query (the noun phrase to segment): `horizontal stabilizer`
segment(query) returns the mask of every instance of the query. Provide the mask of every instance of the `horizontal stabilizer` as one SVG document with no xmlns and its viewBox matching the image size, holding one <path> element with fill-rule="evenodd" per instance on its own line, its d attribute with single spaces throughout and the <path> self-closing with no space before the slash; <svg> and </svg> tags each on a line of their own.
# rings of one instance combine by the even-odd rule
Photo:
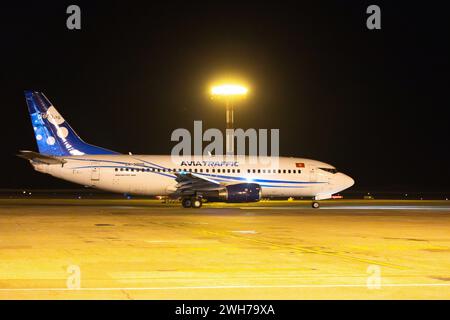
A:
<svg viewBox="0 0 450 320">
<path fill-rule="evenodd" d="M 27 151 L 23 150 L 24 151 L 18 151 L 21 153 L 17 155 L 17 156 L 25 159 L 46 164 L 62 164 L 66 163 L 66 160 L 52 156 L 46 155 L 31 151 Z"/>
</svg>

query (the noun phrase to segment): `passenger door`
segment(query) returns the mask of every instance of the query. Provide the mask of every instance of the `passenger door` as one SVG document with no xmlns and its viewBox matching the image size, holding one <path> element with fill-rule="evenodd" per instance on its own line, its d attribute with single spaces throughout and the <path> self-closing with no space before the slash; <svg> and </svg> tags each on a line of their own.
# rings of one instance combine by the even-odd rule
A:
<svg viewBox="0 0 450 320">
<path fill-rule="evenodd" d="M 317 180 L 317 173 L 315 168 L 313 167 L 311 167 L 309 172 L 310 174 L 310 182 L 316 182 Z"/>
<path fill-rule="evenodd" d="M 99 181 L 100 179 L 100 168 L 95 166 L 99 163 L 92 162 L 91 165 L 91 181 L 94 182 Z"/>
</svg>

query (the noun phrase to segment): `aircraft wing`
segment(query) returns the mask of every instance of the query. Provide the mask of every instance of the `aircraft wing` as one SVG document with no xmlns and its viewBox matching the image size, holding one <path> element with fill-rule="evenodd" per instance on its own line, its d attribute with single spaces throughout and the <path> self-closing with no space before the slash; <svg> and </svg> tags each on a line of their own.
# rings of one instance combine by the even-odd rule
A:
<svg viewBox="0 0 450 320">
<path fill-rule="evenodd" d="M 195 192 L 202 192 L 218 190 L 224 188 L 224 185 L 206 177 L 198 175 L 194 173 L 188 172 L 175 172 L 176 177 L 175 181 L 179 184 L 176 185 L 177 190 L 175 192 L 176 195 L 188 195 L 195 194 Z"/>
<path fill-rule="evenodd" d="M 27 151 L 23 150 L 18 152 L 21 153 L 16 156 L 35 162 L 37 162 L 47 164 L 63 164 L 67 162 L 66 160 L 60 158 L 31 151 Z"/>
</svg>

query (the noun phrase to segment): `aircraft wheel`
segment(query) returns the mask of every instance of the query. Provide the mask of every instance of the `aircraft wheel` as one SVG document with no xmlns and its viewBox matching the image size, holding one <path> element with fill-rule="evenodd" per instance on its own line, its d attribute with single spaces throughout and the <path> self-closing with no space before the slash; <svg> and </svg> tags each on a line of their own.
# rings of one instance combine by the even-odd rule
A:
<svg viewBox="0 0 450 320">
<path fill-rule="evenodd" d="M 193 198 L 192 201 L 192 207 L 195 208 L 200 208 L 202 206 L 202 202 L 200 198 Z"/>
<path fill-rule="evenodd" d="M 189 198 L 186 198 L 182 199 L 182 205 L 184 208 L 188 208 L 192 207 L 192 200 Z"/>
<path fill-rule="evenodd" d="M 317 209 L 320 207 L 320 206 L 319 202 L 313 201 L 312 204 L 312 208 Z"/>
</svg>

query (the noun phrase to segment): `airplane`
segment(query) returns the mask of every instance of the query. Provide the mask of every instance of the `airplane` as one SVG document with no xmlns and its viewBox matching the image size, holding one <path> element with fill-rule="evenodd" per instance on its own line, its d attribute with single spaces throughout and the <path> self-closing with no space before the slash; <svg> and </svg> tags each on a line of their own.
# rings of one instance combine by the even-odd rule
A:
<svg viewBox="0 0 450 320">
<path fill-rule="evenodd" d="M 36 171 L 78 184 L 112 192 L 134 195 L 163 196 L 180 199 L 184 208 L 200 208 L 203 202 L 255 202 L 267 197 L 312 197 L 312 208 L 320 208 L 318 200 L 329 199 L 333 195 L 354 185 L 354 180 L 346 174 L 337 171 L 335 167 L 319 161 L 304 158 L 284 157 L 277 157 L 277 167 L 269 167 L 258 163 L 265 163 L 263 157 L 253 158 L 249 156 L 243 161 L 234 158 L 230 161 L 212 155 L 183 157 L 176 161 L 169 155 L 142 155 L 124 154 L 86 143 L 76 133 L 42 92 L 27 90 L 25 96 L 39 152 L 20 150 L 18 156 L 28 160 Z"/>
</svg>

